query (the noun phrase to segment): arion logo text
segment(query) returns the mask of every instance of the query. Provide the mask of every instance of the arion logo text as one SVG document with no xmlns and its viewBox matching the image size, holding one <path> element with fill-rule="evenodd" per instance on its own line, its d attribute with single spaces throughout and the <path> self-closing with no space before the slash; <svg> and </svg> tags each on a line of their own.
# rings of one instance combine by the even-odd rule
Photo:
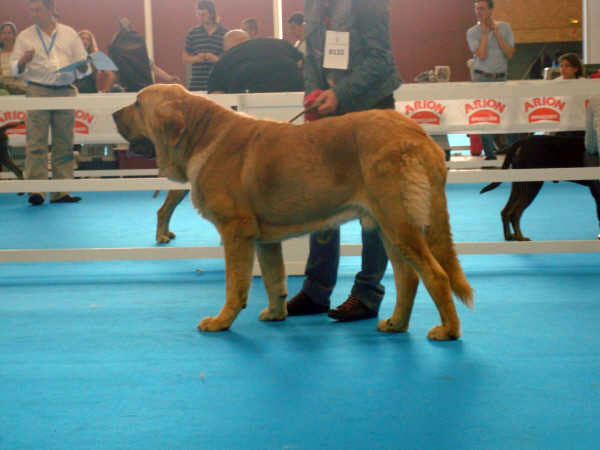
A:
<svg viewBox="0 0 600 450">
<path fill-rule="evenodd" d="M 565 101 L 552 97 L 538 97 L 527 100 L 524 104 L 524 108 L 525 112 L 528 116 L 528 123 L 543 122 L 561 122 L 561 113 L 566 105 Z"/>
<path fill-rule="evenodd" d="M 465 113 L 468 117 L 469 124 L 487 123 L 496 124 L 500 124 L 502 121 L 502 115 L 506 108 L 506 105 L 499 100 L 486 98 L 487 99 L 478 99 L 466 104 L 465 107 Z"/>
<path fill-rule="evenodd" d="M 420 124 L 425 125 L 440 125 L 441 121 L 441 117 L 446 109 L 446 106 L 434 100 L 419 100 L 405 106 L 405 114 Z"/>
</svg>

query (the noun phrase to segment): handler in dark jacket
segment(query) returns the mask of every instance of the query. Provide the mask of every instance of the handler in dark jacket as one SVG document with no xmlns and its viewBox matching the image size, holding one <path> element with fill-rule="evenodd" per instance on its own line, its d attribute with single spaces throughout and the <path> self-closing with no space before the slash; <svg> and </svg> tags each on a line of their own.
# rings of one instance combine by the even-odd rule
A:
<svg viewBox="0 0 600 450">
<path fill-rule="evenodd" d="M 394 109 L 393 91 L 402 84 L 394 64 L 389 35 L 389 0 L 305 0 L 305 20 L 306 52 L 304 63 L 305 107 L 314 102 L 320 105 L 313 115 L 307 114 L 306 120 L 315 120 L 321 117 L 371 109 Z M 310 251 L 305 272 L 306 278 L 300 292 L 287 303 L 289 316 L 325 313 L 338 321 L 351 321 L 376 317 L 384 294 L 384 288 L 380 283 L 385 271 L 388 259 L 377 229 L 362 230 L 362 240 L 363 246 L 361 271 L 356 275 L 354 285 L 348 299 L 338 307 L 330 310 L 330 296 L 336 283 L 340 252 L 340 232 L 338 228 L 313 233 L 310 237 Z"/>
</svg>

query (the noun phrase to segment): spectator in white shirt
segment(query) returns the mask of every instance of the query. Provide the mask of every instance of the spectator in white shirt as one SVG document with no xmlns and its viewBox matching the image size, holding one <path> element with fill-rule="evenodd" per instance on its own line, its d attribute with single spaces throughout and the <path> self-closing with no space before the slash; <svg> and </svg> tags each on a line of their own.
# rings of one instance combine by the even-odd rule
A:
<svg viewBox="0 0 600 450">
<path fill-rule="evenodd" d="M 76 96 L 76 91 L 72 84 L 75 79 L 89 74 L 89 67 L 86 62 L 73 71 L 58 73 L 58 69 L 78 61 L 86 60 L 87 53 L 76 31 L 72 28 L 57 22 L 54 6 L 54 0 L 28 0 L 28 6 L 33 25 L 22 31 L 17 37 L 10 61 L 13 75 L 23 77 L 27 84 L 26 93 L 27 97 L 55 97 Z M 52 128 L 52 174 L 55 179 L 73 179 L 74 160 L 73 145 L 74 110 L 37 110 L 28 111 L 26 125 L 27 129 L 25 170 L 27 179 L 48 179 L 48 129 Z M 73 203 L 79 201 L 82 197 L 72 196 L 67 192 L 53 192 L 50 196 L 50 203 Z M 35 206 L 40 205 L 45 201 L 45 193 L 30 193 L 28 202 Z"/>
</svg>

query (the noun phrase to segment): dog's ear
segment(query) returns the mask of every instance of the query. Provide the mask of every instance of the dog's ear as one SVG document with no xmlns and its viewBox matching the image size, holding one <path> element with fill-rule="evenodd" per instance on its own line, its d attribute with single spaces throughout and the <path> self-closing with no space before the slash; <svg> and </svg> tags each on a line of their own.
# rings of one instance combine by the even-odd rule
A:
<svg viewBox="0 0 600 450">
<path fill-rule="evenodd" d="M 158 107 L 155 114 L 156 119 L 155 128 L 162 135 L 165 142 L 169 147 L 176 147 L 181 140 L 186 130 L 183 111 L 179 106 L 179 102 L 172 101 Z"/>
</svg>

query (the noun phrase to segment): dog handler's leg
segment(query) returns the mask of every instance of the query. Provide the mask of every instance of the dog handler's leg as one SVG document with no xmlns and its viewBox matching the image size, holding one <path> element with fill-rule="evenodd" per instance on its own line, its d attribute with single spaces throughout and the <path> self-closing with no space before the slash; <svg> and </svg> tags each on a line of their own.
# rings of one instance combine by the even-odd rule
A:
<svg viewBox="0 0 600 450">
<path fill-rule="evenodd" d="M 397 297 L 394 312 L 390 318 L 379 321 L 377 327 L 380 331 L 387 332 L 405 332 L 409 326 L 409 322 L 419 281 L 418 276 L 412 267 L 405 262 L 395 247 L 394 248 L 384 236 L 383 240 L 387 253 L 393 268 Z"/>
<path fill-rule="evenodd" d="M 253 236 L 249 237 L 244 235 L 242 226 L 230 225 L 219 230 L 222 237 L 225 255 L 226 275 L 226 301 L 218 315 L 214 317 L 207 317 L 199 323 L 198 328 L 202 331 L 216 331 L 225 330 L 229 328 L 241 310 L 245 307 L 251 282 L 254 257 L 255 240 Z"/>
<path fill-rule="evenodd" d="M 284 320 L 287 316 L 287 309 L 285 303 L 287 293 L 285 271 L 281 243 L 257 243 L 256 248 L 262 276 L 268 295 L 268 307 L 262 310 L 258 318 L 263 321 L 279 321 Z"/>
<path fill-rule="evenodd" d="M 175 234 L 168 230 L 171 217 L 177 205 L 181 202 L 188 192 L 187 190 L 169 190 L 166 198 L 163 204 L 157 213 L 157 218 L 156 241 L 159 243 L 168 243 L 171 239 L 175 238 Z"/>
</svg>

